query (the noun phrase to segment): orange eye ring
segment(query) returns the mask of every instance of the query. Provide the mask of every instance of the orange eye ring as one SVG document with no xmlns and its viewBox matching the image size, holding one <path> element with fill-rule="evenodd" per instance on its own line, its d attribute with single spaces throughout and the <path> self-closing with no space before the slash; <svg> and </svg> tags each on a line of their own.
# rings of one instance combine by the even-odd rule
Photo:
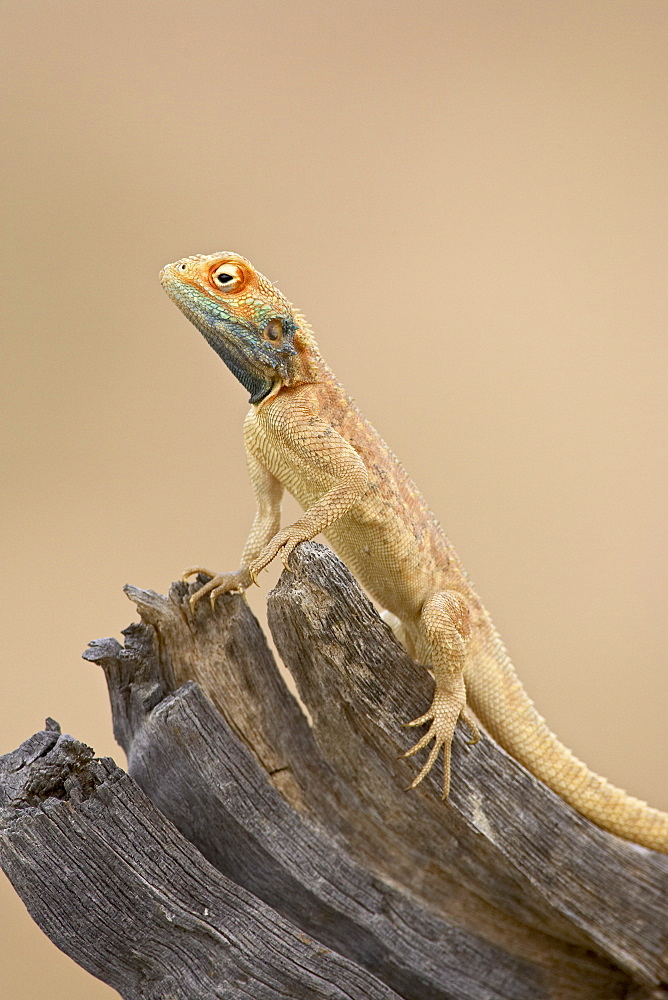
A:
<svg viewBox="0 0 668 1000">
<path fill-rule="evenodd" d="M 240 265 L 232 262 L 223 262 L 216 265 L 211 269 L 209 277 L 210 283 L 214 286 L 216 290 L 227 294 L 239 292 L 245 285 L 247 278 L 245 271 Z"/>
</svg>

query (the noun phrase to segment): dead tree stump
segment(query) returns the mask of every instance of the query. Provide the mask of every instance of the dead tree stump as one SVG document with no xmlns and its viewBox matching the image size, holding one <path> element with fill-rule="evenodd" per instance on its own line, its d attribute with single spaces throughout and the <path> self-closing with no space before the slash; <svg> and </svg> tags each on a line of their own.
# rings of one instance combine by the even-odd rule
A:
<svg viewBox="0 0 668 1000">
<path fill-rule="evenodd" d="M 269 619 L 276 646 L 297 684 L 311 723 L 286 687 L 256 619 L 240 595 L 226 595 L 213 610 L 205 599 L 191 611 L 187 599 L 197 585 L 173 584 L 168 596 L 127 587 L 142 620 L 125 631 L 125 647 L 112 638 L 91 643 L 84 657 L 103 666 L 108 684 L 116 737 L 128 756 L 128 774 L 46 721 L 48 727 L 0 760 L 0 848 L 3 867 L 37 923 L 62 950 L 129 1000 L 372 998 L 416 1000 L 599 1000 L 668 998 L 668 858 L 621 840 L 588 823 L 485 736 L 473 750 L 456 733 L 451 796 L 442 803 L 438 767 L 413 793 L 404 791 L 419 764 L 398 757 L 415 739 L 400 723 L 421 713 L 430 699 L 431 677 L 408 657 L 345 568 L 327 548 L 308 542 L 297 549 L 269 600 Z"/>
</svg>

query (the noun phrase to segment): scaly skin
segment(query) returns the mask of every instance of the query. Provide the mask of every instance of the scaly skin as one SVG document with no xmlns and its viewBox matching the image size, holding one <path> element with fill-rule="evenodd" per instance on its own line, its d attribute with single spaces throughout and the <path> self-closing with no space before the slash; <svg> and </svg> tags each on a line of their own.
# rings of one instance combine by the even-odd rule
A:
<svg viewBox="0 0 668 1000">
<path fill-rule="evenodd" d="M 238 571 L 213 577 L 191 600 L 246 588 L 278 554 L 286 566 L 294 546 L 323 532 L 368 592 L 401 622 L 396 633 L 410 652 L 433 669 L 435 695 L 429 711 L 409 724 L 430 726 L 408 755 L 432 744 L 427 760 L 411 787 L 423 779 L 443 749 L 446 797 L 450 778 L 450 745 L 457 720 L 465 722 L 475 743 L 479 734 L 468 705 L 494 738 L 516 759 L 592 822 L 628 840 L 668 854 L 668 816 L 627 795 L 588 769 L 550 731 L 523 688 L 486 610 L 467 578 L 456 553 L 415 486 L 373 427 L 366 421 L 322 359 L 309 326 L 275 286 L 236 253 L 190 256 L 161 271 L 162 286 L 252 395 L 244 431 L 249 470 L 258 507 Z M 280 501 L 286 488 L 306 511 L 293 525 L 280 529 Z"/>
</svg>

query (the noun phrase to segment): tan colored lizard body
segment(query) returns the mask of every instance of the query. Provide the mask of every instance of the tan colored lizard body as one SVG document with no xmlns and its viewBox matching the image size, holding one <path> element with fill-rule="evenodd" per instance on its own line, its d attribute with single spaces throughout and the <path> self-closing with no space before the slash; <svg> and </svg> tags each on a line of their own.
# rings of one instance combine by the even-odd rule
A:
<svg viewBox="0 0 668 1000">
<path fill-rule="evenodd" d="M 507 751 L 581 813 L 600 826 L 637 843 L 668 853 L 668 815 L 654 810 L 593 773 L 553 736 L 521 685 L 500 638 L 451 545 L 411 479 L 323 362 L 309 327 L 278 290 L 245 259 L 233 253 L 191 257 L 167 266 L 160 276 L 166 290 L 250 392 L 252 405 L 244 425 L 248 465 L 257 501 L 257 513 L 237 572 L 213 577 L 193 598 L 246 588 L 279 553 L 285 563 L 296 545 L 322 532 L 373 598 L 400 620 L 399 637 L 419 661 L 429 665 L 434 673 L 435 693 L 431 708 L 411 725 L 430 725 L 410 754 L 432 743 L 427 761 L 412 785 L 424 778 L 443 748 L 446 797 L 449 788 L 450 743 L 459 718 L 468 726 L 474 743 L 479 733 L 467 705 Z M 280 529 L 280 501 L 286 488 L 304 508 L 304 515 L 287 528 Z"/>
</svg>

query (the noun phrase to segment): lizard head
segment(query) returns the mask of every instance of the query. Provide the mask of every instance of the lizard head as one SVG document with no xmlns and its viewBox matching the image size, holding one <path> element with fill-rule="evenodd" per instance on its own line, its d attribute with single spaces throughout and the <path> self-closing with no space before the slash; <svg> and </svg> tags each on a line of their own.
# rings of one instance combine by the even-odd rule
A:
<svg viewBox="0 0 668 1000">
<path fill-rule="evenodd" d="M 166 266 L 160 273 L 160 280 L 167 293 L 183 312 L 200 331 L 236 377 L 250 393 L 250 403 L 259 403 L 275 389 L 306 381 L 304 365 L 300 360 L 307 348 L 308 333 L 300 339 L 300 323 L 290 304 L 276 287 L 253 267 L 248 260 L 232 252 L 188 257 Z"/>
</svg>

